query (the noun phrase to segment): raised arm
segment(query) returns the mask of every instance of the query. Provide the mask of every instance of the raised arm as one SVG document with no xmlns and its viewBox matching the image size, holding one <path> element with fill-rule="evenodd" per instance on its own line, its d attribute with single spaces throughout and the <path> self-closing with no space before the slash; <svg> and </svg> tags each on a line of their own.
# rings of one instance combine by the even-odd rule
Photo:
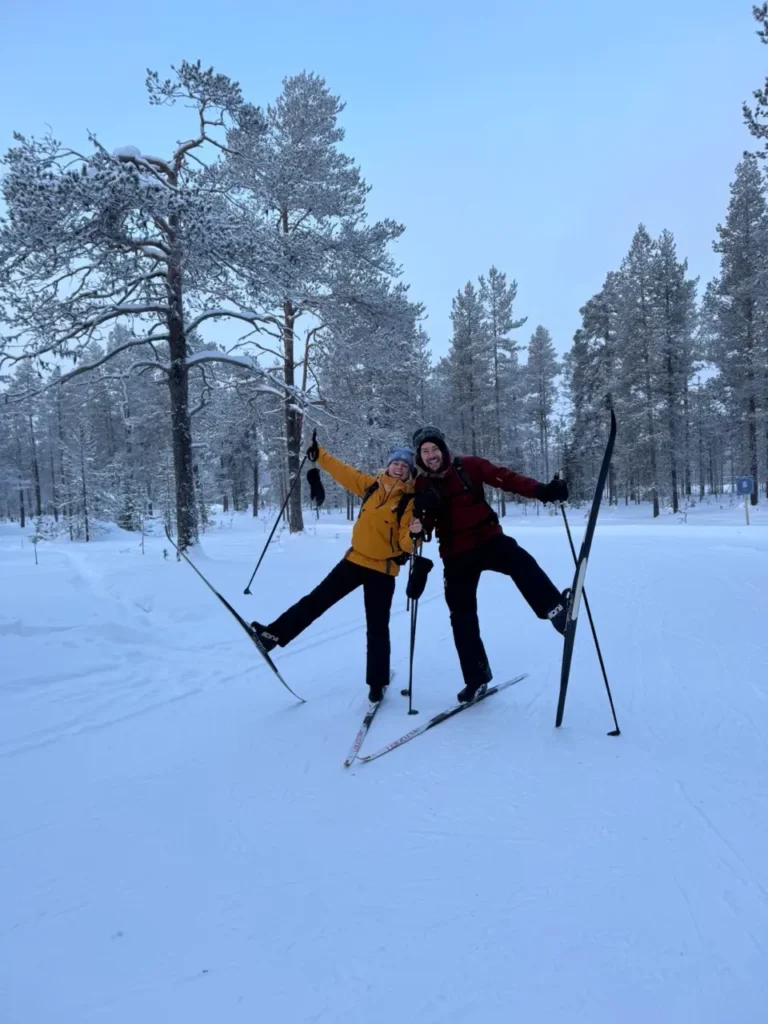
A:
<svg viewBox="0 0 768 1024">
<path fill-rule="evenodd" d="M 343 487 L 357 496 L 362 497 L 369 486 L 375 481 L 376 477 L 357 470 L 331 455 L 320 446 L 318 452 L 317 464 L 328 473 Z"/>
<path fill-rule="evenodd" d="M 472 456 L 467 456 L 462 459 L 463 464 L 470 474 L 474 471 L 484 483 L 507 492 L 530 498 L 538 498 L 541 485 L 534 479 L 512 471 L 504 467 L 498 466 L 485 459 Z"/>
</svg>

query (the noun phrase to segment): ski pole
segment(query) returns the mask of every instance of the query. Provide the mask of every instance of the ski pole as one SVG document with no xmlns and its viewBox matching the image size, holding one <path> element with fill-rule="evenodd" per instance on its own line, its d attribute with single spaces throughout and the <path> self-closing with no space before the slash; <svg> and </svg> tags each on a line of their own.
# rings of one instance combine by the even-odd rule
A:
<svg viewBox="0 0 768 1024">
<path fill-rule="evenodd" d="M 302 469 L 307 459 L 306 453 L 301 462 L 298 470 L 291 484 L 284 502 L 280 510 L 251 577 L 243 593 L 247 595 L 252 594 L 250 587 L 267 550 L 281 518 L 289 501 L 295 486 L 300 477 Z"/>
<path fill-rule="evenodd" d="M 585 589 L 582 589 L 582 594 L 587 612 L 592 633 L 602 673 L 615 725 L 615 732 L 608 734 L 617 736 L 621 734 L 616 714 L 613 700 L 603 659 Z M 564 504 L 560 502 L 560 508 L 563 518 L 572 554 L 574 560 L 574 564 L 578 564 L 578 560 L 569 525 Z"/>
<path fill-rule="evenodd" d="M 401 690 L 401 695 L 409 697 L 409 706 L 408 715 L 414 715 L 419 713 L 412 705 L 413 664 L 414 658 L 416 628 L 418 608 L 418 598 L 409 598 L 408 599 L 410 610 L 410 640 L 409 663 L 409 679 L 407 689 Z M 417 548 L 415 544 L 411 554 L 409 570 L 409 584 L 410 584 L 417 553 Z M 417 545 L 420 551 L 421 544 Z"/>
</svg>

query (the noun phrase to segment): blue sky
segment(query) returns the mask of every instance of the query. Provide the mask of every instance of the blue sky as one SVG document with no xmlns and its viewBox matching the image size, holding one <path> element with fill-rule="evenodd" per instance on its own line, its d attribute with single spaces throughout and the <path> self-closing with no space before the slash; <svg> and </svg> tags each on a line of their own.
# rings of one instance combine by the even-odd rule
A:
<svg viewBox="0 0 768 1024">
<path fill-rule="evenodd" d="M 132 143 L 147 152 L 167 154 L 176 138 L 190 136 L 185 111 L 156 110 L 145 102 L 144 76 L 147 66 L 166 74 L 171 64 L 197 58 L 240 81 L 247 99 L 264 106 L 279 93 L 283 77 L 304 70 L 316 71 L 345 102 L 346 149 L 358 162 L 371 186 L 370 214 L 402 221 L 407 230 L 395 249 L 414 298 L 426 303 L 434 353 L 447 351 L 451 298 L 462 285 L 495 264 L 519 282 L 517 313 L 530 318 L 520 333 L 524 342 L 539 322 L 550 329 L 559 352 L 567 350 L 579 321 L 579 307 L 600 288 L 607 271 L 617 268 L 641 220 L 654 235 L 669 227 L 695 275 L 705 281 L 718 270 L 711 242 L 726 210 L 729 184 L 741 153 L 754 145 L 742 123 L 741 106 L 768 71 L 768 52 L 755 35 L 750 3 L 732 0 L 645 0 L 642 5 L 608 0 L 441 3 L 431 0 L 260 2 L 122 4 L 5 0 L 0 25 L 0 148 L 7 149 L 13 130 L 42 135 L 49 125 L 61 141 L 84 149 L 89 128 L 109 147 Z"/>
</svg>

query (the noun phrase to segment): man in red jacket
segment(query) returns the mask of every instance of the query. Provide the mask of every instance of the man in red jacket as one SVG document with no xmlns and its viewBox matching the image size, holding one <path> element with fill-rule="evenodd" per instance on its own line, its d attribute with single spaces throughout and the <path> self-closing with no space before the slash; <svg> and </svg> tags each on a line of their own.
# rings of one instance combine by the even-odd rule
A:
<svg viewBox="0 0 768 1024">
<path fill-rule="evenodd" d="M 462 703 L 474 699 L 493 678 L 480 633 L 477 611 L 477 589 L 481 573 L 490 570 L 509 575 L 538 617 L 550 620 L 558 632 L 564 633 L 568 591 L 560 592 L 531 555 L 504 533 L 493 510 L 484 497 L 483 484 L 545 502 L 567 500 L 568 492 L 565 482 L 557 478 L 546 485 L 478 457 L 470 456 L 452 459 L 442 431 L 430 426 L 416 431 L 413 436 L 417 473 L 414 512 L 411 529 L 414 535 L 435 530 L 444 567 L 445 598 L 449 609 L 455 644 L 461 665 L 465 686 L 457 696 Z"/>
</svg>

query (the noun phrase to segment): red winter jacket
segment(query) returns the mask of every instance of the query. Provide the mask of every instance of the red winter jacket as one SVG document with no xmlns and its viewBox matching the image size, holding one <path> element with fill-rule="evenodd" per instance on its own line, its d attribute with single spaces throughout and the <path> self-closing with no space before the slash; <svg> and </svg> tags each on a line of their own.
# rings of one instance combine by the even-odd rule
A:
<svg viewBox="0 0 768 1024">
<path fill-rule="evenodd" d="M 423 526 L 428 533 L 434 529 L 439 543 L 439 553 L 443 559 L 469 551 L 503 531 L 493 510 L 485 501 L 478 501 L 476 495 L 467 490 L 448 455 L 449 468 L 437 474 L 426 474 L 418 476 L 415 484 L 416 492 L 415 509 L 420 507 L 419 495 L 425 495 L 426 500 L 439 494 L 439 508 L 425 508 Z M 536 480 L 495 465 L 489 461 L 478 457 L 467 456 L 460 459 L 462 468 L 477 494 L 481 494 L 481 485 L 485 484 L 526 497 L 536 498 L 539 484 Z"/>
</svg>

